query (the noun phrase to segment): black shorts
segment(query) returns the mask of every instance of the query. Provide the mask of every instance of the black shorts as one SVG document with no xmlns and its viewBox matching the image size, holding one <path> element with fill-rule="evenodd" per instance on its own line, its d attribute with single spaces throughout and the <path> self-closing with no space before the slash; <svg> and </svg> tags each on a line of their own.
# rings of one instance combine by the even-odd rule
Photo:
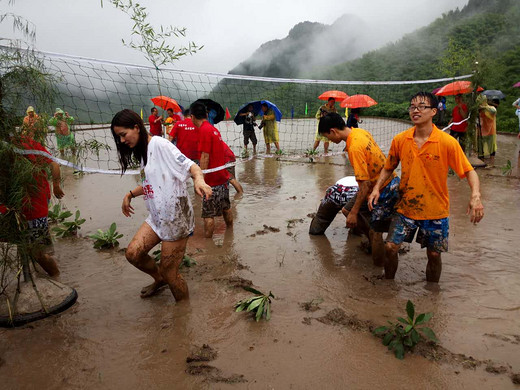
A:
<svg viewBox="0 0 520 390">
<path fill-rule="evenodd" d="M 244 145 L 248 145 L 249 141 L 250 139 L 252 143 L 254 145 L 258 144 L 257 143 L 257 140 L 256 135 L 254 129 L 252 130 L 245 130 L 243 131 L 244 139 Z"/>
</svg>

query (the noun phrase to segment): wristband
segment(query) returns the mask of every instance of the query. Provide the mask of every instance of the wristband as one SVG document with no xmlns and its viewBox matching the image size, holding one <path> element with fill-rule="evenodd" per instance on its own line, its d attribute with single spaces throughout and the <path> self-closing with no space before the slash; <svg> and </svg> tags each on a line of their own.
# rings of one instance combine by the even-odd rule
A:
<svg viewBox="0 0 520 390">
<path fill-rule="evenodd" d="M 132 198 L 135 198 L 135 196 L 132 192 L 131 189 L 129 192 Z"/>
</svg>

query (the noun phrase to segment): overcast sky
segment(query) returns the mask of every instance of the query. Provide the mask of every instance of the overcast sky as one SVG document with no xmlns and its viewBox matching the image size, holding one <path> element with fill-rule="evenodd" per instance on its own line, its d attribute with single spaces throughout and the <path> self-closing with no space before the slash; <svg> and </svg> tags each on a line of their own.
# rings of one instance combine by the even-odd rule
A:
<svg viewBox="0 0 520 390">
<path fill-rule="evenodd" d="M 467 4 L 468 0 L 327 0 L 211 0 L 180 1 L 172 0 L 140 0 L 141 4 L 147 7 L 150 22 L 155 26 L 170 25 L 187 28 L 187 39 L 205 47 L 201 52 L 178 61 L 170 66 L 180 69 L 226 73 L 242 61 L 248 58 L 261 44 L 270 40 L 284 38 L 296 23 L 310 21 L 331 24 L 343 13 L 352 14 L 370 24 L 379 26 L 378 34 L 384 34 L 392 41 L 404 34 L 429 23 L 451 9 L 460 8 Z M 11 6 L 8 0 L 0 0 L 0 14 L 10 12 L 23 16 L 36 25 L 36 48 L 42 50 L 131 63 L 147 64 L 140 52 L 122 46 L 121 38 L 130 38 L 131 22 L 128 16 L 114 8 L 109 0 L 104 0 L 102 9 L 100 0 L 16 0 Z M 0 26 L 0 37 L 14 38 L 11 21 L 4 21 Z"/>
</svg>

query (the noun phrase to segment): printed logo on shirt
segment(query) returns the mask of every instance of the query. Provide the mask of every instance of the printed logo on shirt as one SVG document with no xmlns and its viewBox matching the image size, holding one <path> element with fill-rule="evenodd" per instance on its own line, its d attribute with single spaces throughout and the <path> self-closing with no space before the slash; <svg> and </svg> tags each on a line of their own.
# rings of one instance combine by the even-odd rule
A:
<svg viewBox="0 0 520 390">
<path fill-rule="evenodd" d="M 186 159 L 187 158 L 183 155 L 179 155 L 177 158 L 177 160 L 181 163 L 183 163 Z"/>
<path fill-rule="evenodd" d="M 154 197 L 154 193 L 153 189 L 151 185 L 148 184 L 143 186 L 144 198 L 145 200 L 149 199 L 153 199 Z"/>
<path fill-rule="evenodd" d="M 435 155 L 428 153 L 425 154 L 425 159 L 429 161 L 437 161 L 441 158 L 437 155 Z"/>
</svg>

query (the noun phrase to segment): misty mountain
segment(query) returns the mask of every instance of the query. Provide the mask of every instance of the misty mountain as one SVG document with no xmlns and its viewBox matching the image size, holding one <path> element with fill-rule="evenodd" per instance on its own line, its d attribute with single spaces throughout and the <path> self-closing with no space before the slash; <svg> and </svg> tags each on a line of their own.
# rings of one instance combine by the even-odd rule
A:
<svg viewBox="0 0 520 390">
<path fill-rule="evenodd" d="M 358 57 L 369 50 L 379 46 L 385 43 L 385 37 L 378 34 L 369 34 L 370 26 L 357 16 L 345 14 L 330 25 L 307 21 L 295 25 L 290 31 L 287 37 L 267 42 L 262 45 L 254 52 L 252 56 L 231 70 L 230 74 L 291 78 L 298 77 L 303 73 L 326 66 L 335 65 Z"/>
</svg>

